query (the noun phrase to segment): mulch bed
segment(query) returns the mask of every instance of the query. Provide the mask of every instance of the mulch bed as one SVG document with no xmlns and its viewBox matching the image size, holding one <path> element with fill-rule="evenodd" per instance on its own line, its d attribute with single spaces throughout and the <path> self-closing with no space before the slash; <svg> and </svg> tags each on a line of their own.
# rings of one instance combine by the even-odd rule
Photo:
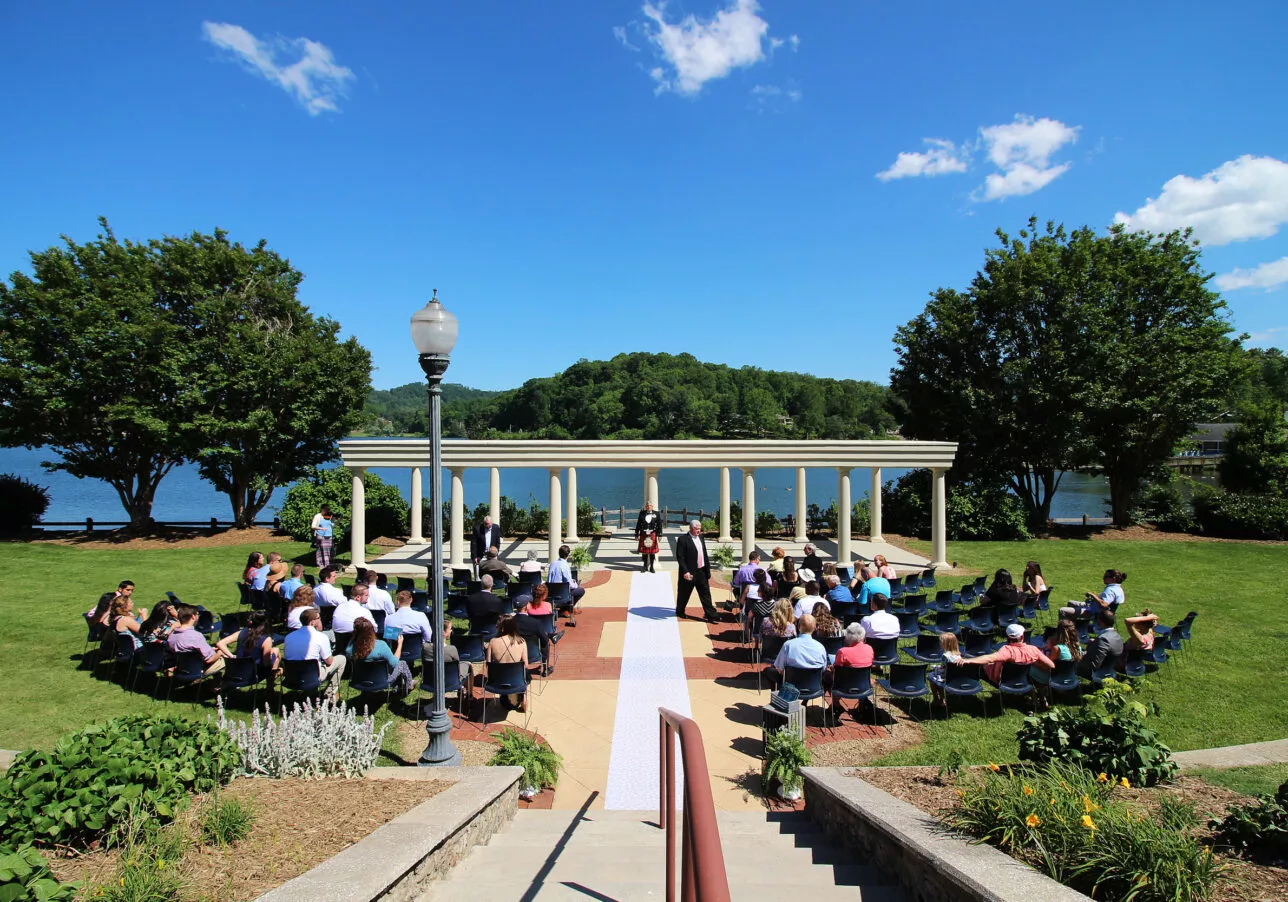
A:
<svg viewBox="0 0 1288 902">
<path fill-rule="evenodd" d="M 303 780 L 297 779 L 238 778 L 221 791 L 221 795 L 250 801 L 255 815 L 254 827 L 246 838 L 226 848 L 201 846 L 194 843 L 179 866 L 191 895 L 213 902 L 238 902 L 255 898 L 310 869 L 447 788 L 451 783 L 436 781 L 387 782 L 358 779 Z M 50 869 L 61 881 L 84 880 L 89 887 L 113 880 L 119 853 L 110 850 L 71 858 L 50 858 Z M 199 796 L 176 823 L 196 836 L 196 820 L 208 797 Z"/>
<path fill-rule="evenodd" d="M 222 528 L 215 530 L 200 528 L 157 527 L 145 533 L 133 532 L 124 529 L 110 530 L 97 530 L 92 533 L 78 532 L 52 532 L 32 537 L 31 541 L 50 544 L 74 546 L 127 547 L 133 549 L 149 550 L 173 548 L 178 545 L 188 548 L 220 547 L 233 545 L 286 543 L 293 541 L 289 535 L 264 527 L 245 529 Z"/>
<path fill-rule="evenodd" d="M 947 774 L 941 779 L 936 767 L 857 768 L 852 774 L 931 815 L 953 806 L 957 800 L 953 778 Z M 1228 866 L 1227 879 L 1218 884 L 1212 902 L 1268 902 L 1288 900 L 1288 870 L 1222 855 L 1222 862 Z M 1146 808 L 1155 807 L 1163 794 L 1177 796 L 1195 806 L 1205 824 L 1208 818 L 1219 818 L 1234 804 L 1249 801 L 1246 796 L 1193 777 L 1181 776 L 1168 785 L 1149 788 L 1117 789 L 1115 793 Z"/>
</svg>

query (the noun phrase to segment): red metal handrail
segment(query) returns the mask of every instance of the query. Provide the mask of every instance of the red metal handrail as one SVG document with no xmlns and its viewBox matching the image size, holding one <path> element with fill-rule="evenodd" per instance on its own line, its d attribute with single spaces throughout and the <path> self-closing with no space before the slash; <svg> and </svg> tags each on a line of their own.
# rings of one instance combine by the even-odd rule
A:
<svg viewBox="0 0 1288 902">
<path fill-rule="evenodd" d="M 681 902 L 729 902 L 730 896 L 717 820 L 700 729 L 693 720 L 668 709 L 660 708 L 660 762 L 661 766 L 659 826 L 666 830 L 666 902 L 675 902 L 675 775 L 674 736 L 679 735 L 684 779 L 684 798 L 682 832 L 682 871 Z"/>
</svg>

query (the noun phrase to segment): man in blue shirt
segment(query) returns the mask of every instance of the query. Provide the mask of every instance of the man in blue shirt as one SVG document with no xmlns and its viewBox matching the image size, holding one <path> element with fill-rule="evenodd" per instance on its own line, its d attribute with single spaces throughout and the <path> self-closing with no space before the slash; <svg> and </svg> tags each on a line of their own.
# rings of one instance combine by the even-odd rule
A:
<svg viewBox="0 0 1288 902">
<path fill-rule="evenodd" d="M 815 618 L 809 613 L 799 619 L 796 625 L 798 636 L 784 643 L 773 665 L 780 674 L 785 673 L 785 667 L 812 669 L 826 668 L 828 663 L 827 653 L 823 645 L 812 637 L 816 624 Z"/>
<path fill-rule="evenodd" d="M 741 566 L 735 574 L 732 585 L 735 596 L 740 595 L 742 586 L 755 583 L 754 571 L 760 568 L 760 562 L 761 556 L 759 550 L 753 549 L 749 554 L 747 563 Z"/>
<path fill-rule="evenodd" d="M 841 585 L 838 577 L 834 574 L 829 574 L 826 578 L 828 589 L 826 597 L 829 602 L 829 608 L 838 604 L 847 605 L 853 603 L 854 599 L 852 594 L 847 586 Z"/>
<path fill-rule="evenodd" d="M 891 594 L 891 587 L 889 581 L 882 577 L 877 576 L 869 579 L 864 582 L 858 598 L 860 605 L 866 604 L 870 604 L 870 597 L 875 594 L 879 594 L 883 595 L 888 599 Z"/>
<path fill-rule="evenodd" d="M 567 560 L 571 552 L 570 545 L 564 544 L 560 546 L 558 559 L 550 563 L 547 579 L 548 583 L 569 583 L 574 610 L 579 603 L 585 592 L 572 577 L 571 570 Z"/>
<path fill-rule="evenodd" d="M 303 577 L 304 568 L 302 564 L 297 563 L 292 566 L 290 578 L 282 582 L 278 587 L 278 591 L 287 602 L 291 601 L 295 592 L 300 586 L 304 584 L 302 577 Z"/>
</svg>

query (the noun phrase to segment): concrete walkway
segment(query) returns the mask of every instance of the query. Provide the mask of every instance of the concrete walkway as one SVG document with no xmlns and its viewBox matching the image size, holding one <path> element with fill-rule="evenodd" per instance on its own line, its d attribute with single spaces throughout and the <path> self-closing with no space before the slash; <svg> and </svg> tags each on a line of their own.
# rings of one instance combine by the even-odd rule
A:
<svg viewBox="0 0 1288 902">
<path fill-rule="evenodd" d="M 1173 753 L 1173 758 L 1182 769 L 1197 767 L 1226 768 L 1284 763 L 1288 763 L 1288 739 Z"/>
</svg>

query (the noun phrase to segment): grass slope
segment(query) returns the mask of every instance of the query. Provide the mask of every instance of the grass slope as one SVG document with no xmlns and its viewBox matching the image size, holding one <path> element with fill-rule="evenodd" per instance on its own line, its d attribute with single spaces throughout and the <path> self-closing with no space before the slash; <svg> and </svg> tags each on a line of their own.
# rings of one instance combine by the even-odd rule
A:
<svg viewBox="0 0 1288 902">
<path fill-rule="evenodd" d="M 1285 550 L 1282 546 L 1164 541 L 1037 540 L 1020 543 L 954 542 L 949 553 L 963 566 L 991 573 L 998 567 L 1007 567 L 1017 579 L 1028 559 L 1039 560 L 1052 591 L 1052 609 L 1059 600 L 1080 599 L 1084 591 L 1100 589 L 1102 572 L 1111 567 L 1127 572 L 1125 611 L 1133 614 L 1148 606 L 1168 626 L 1192 610 L 1198 611 L 1191 644 L 1179 658 L 1148 678 L 1151 685 L 1141 691 L 1141 699 L 1156 701 L 1162 709 L 1157 725 L 1162 737 L 1175 751 L 1230 745 L 1288 737 L 1288 706 L 1282 702 L 1288 659 L 1276 651 L 1288 641 L 1288 610 L 1282 566 Z M 996 700 L 990 699 L 988 718 L 980 718 L 978 702 L 967 699 L 950 720 L 924 723 L 925 744 L 884 757 L 875 763 L 890 765 L 925 765 L 942 763 L 958 751 L 968 763 L 1015 761 L 1017 748 L 1015 736 L 1024 714 L 1012 706 L 998 717 Z M 916 550 L 929 553 L 929 543 L 917 543 Z M 1041 624 L 1053 623 L 1054 609 Z"/>
<path fill-rule="evenodd" d="M 1249 796 L 1274 795 L 1281 784 L 1288 780 L 1288 763 L 1280 764 L 1247 766 L 1223 769 L 1207 768 L 1196 768 L 1185 772 L 1211 784 L 1224 787 Z"/>
</svg>

